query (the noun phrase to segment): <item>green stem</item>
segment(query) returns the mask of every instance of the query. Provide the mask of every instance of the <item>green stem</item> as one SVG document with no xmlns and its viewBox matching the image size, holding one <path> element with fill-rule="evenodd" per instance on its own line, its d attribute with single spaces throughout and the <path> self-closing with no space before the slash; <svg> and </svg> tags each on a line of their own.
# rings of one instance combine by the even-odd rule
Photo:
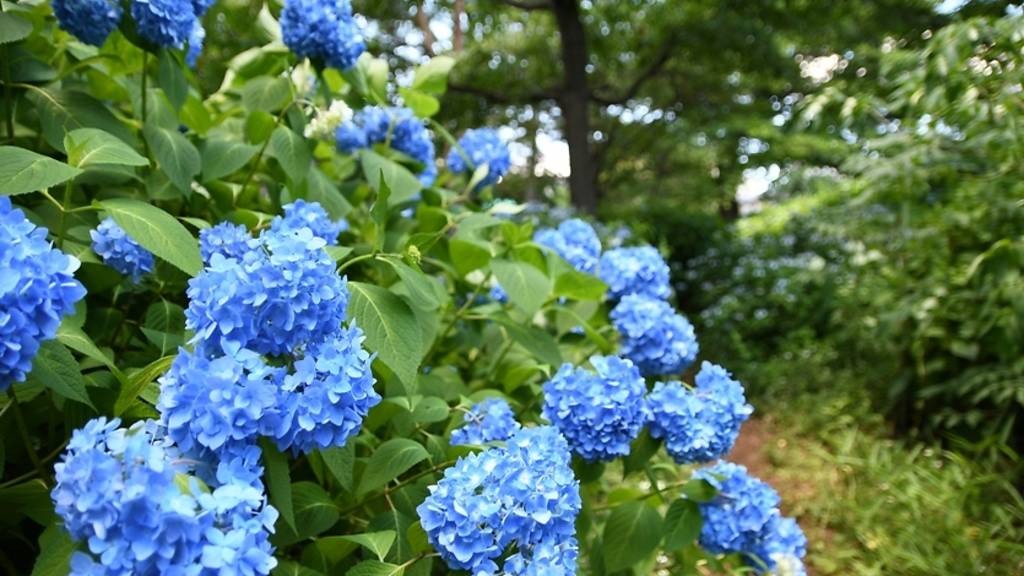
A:
<svg viewBox="0 0 1024 576">
<path fill-rule="evenodd" d="M 13 388 L 8 388 L 7 394 L 12 405 L 17 427 L 26 451 L 33 465 L 45 483 L 48 481 L 48 475 L 44 466 L 37 453 L 32 445 L 31 438 L 20 404 L 14 392 Z"/>
<path fill-rule="evenodd" d="M 5 108 L 8 140 L 13 142 L 14 138 L 14 130 L 13 99 L 11 93 L 10 68 L 10 60 L 9 47 L 5 44 L 0 52 L 0 61 L 2 61 L 3 73 Z M 0 13 L 3 12 L 2 0 L 0 2 Z"/>
<path fill-rule="evenodd" d="M 482 292 L 484 288 L 490 281 L 491 275 L 489 274 L 485 280 L 478 285 L 465 302 L 455 313 L 438 338 L 434 342 L 430 350 L 424 357 L 423 365 L 430 365 L 428 361 L 432 358 L 439 344 L 444 341 L 454 328 L 458 321 L 474 303 L 476 299 Z"/>
<path fill-rule="evenodd" d="M 252 179 L 272 138 L 273 131 L 280 126 L 287 111 L 295 104 L 294 100 L 283 108 L 276 117 L 274 126 L 269 137 L 264 141 L 258 153 L 253 160 L 249 171 L 241 187 L 243 192 Z"/>
<path fill-rule="evenodd" d="M 148 106 L 147 81 L 148 53 L 143 50 L 143 61 L 141 73 L 141 118 L 143 129 L 144 129 L 148 115 L 147 110 Z M 142 138 L 145 155 L 149 157 L 150 153 L 148 143 L 144 137 Z"/>
<path fill-rule="evenodd" d="M 661 489 L 657 478 L 651 465 L 649 463 L 644 466 L 645 473 L 650 482 L 655 493 L 658 495 L 662 502 L 667 504 L 669 501 Z"/>
<path fill-rule="evenodd" d="M 73 179 L 67 181 L 62 205 L 59 218 L 59 223 L 57 243 L 57 248 L 62 250 L 66 231 L 66 221 L 67 211 L 72 199 L 72 183 Z"/>
<path fill-rule="evenodd" d="M 337 269 L 337 271 L 339 274 L 352 265 L 358 262 L 376 258 L 378 253 L 372 252 L 351 259 L 341 264 Z"/>
<path fill-rule="evenodd" d="M 368 499 L 344 509 L 340 513 L 342 517 L 346 516 L 370 502 L 382 497 L 387 497 L 391 494 L 427 475 L 443 470 L 455 464 L 455 460 L 450 460 L 441 463 L 415 474 L 391 487 L 386 488 L 381 492 Z"/>
</svg>

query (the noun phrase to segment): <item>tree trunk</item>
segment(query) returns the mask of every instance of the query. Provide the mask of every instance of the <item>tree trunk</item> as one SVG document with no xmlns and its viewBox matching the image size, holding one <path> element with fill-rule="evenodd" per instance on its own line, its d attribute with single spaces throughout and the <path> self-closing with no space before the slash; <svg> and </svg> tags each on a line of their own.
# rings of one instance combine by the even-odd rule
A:
<svg viewBox="0 0 1024 576">
<path fill-rule="evenodd" d="M 453 8 L 453 49 L 456 54 L 461 53 L 463 46 L 462 16 L 464 12 L 464 0 L 455 0 Z"/>
<path fill-rule="evenodd" d="M 416 20 L 417 25 L 423 35 L 423 47 L 426 55 L 430 56 L 434 55 L 433 47 L 435 39 L 429 25 L 429 16 L 425 13 L 424 1 L 422 0 L 417 4 Z"/>
<path fill-rule="evenodd" d="M 570 167 L 569 185 L 573 204 L 578 209 L 587 213 L 596 213 L 598 198 L 596 168 L 590 145 L 589 90 L 587 74 L 588 54 L 585 33 L 579 11 L 578 0 L 553 0 L 552 5 L 560 33 L 561 54 L 565 77 L 565 89 L 559 100 L 564 120 L 564 130 L 569 149 Z"/>
</svg>

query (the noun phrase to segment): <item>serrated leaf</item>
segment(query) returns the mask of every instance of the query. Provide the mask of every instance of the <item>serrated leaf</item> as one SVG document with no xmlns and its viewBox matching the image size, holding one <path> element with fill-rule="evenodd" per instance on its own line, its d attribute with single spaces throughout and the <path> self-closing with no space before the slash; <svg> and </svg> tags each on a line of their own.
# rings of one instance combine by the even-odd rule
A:
<svg viewBox="0 0 1024 576">
<path fill-rule="evenodd" d="M 355 457 L 354 446 L 351 442 L 340 448 L 334 447 L 320 450 L 320 455 L 328 469 L 341 487 L 345 490 L 351 492 L 354 486 L 354 473 Z"/>
<path fill-rule="evenodd" d="M 174 265 L 191 276 L 196 276 L 202 269 L 202 261 L 200 257 L 197 241 L 177 219 L 152 204 L 125 198 L 116 198 L 102 201 L 100 205 L 126 232 L 130 237 L 155 255 Z"/>
<path fill-rule="evenodd" d="M 289 179 L 294 183 L 300 183 L 305 180 L 310 167 L 310 153 L 303 137 L 285 126 L 278 126 L 272 134 L 270 142 L 270 151 L 273 157 L 276 158 Z"/>
<path fill-rule="evenodd" d="M 153 123 L 147 123 L 143 130 L 143 134 L 161 169 L 182 193 L 190 192 L 193 178 L 200 173 L 201 166 L 201 159 L 198 151 L 192 143 L 182 134 L 177 130 L 163 127 Z"/>
<path fill-rule="evenodd" d="M 405 167 L 368 149 L 360 150 L 360 160 L 364 175 L 373 190 L 380 192 L 381 175 L 391 191 L 391 204 L 399 204 L 413 198 L 422 188 L 421 182 Z"/>
<path fill-rule="evenodd" d="M 604 547 L 603 552 L 604 563 L 609 572 L 616 572 L 630 567 L 644 559 L 656 549 L 661 539 L 662 520 L 657 511 L 642 502 L 631 501 L 614 508 L 606 523 L 603 534 Z"/>
<path fill-rule="evenodd" d="M 319 202 L 324 208 L 332 219 L 339 219 L 344 217 L 352 210 L 352 206 L 334 183 L 320 170 L 314 167 L 308 171 L 308 175 L 305 181 L 306 193 L 306 198 L 311 201 Z"/>
<path fill-rule="evenodd" d="M 127 382 L 122 388 L 114 404 L 114 415 L 119 416 L 129 409 L 137 400 L 147 386 L 155 381 L 170 368 L 176 356 L 171 354 L 155 360 L 141 369 L 128 376 Z"/>
<path fill-rule="evenodd" d="M 537 312 L 547 299 L 551 289 L 551 282 L 547 275 L 533 265 L 523 262 L 495 259 L 489 265 L 497 280 L 508 295 L 511 303 L 515 305 L 531 317 Z"/>
<path fill-rule="evenodd" d="M 4 196 L 22 194 L 46 189 L 62 183 L 75 177 L 81 173 L 80 169 L 51 158 L 22 148 L 11 146 L 0 146 L 0 195 Z"/>
<path fill-rule="evenodd" d="M 531 326 L 524 327 L 506 316 L 500 315 L 494 315 L 493 320 L 505 327 L 509 337 L 529 352 L 537 359 L 553 367 L 559 367 L 563 361 L 557 342 L 547 331 Z"/>
<path fill-rule="evenodd" d="M 55 340 L 49 340 L 41 344 L 33 362 L 31 377 L 62 397 L 82 403 L 94 408 L 86 389 L 85 382 L 80 372 L 78 363 L 71 354 L 62 344 Z"/>
<path fill-rule="evenodd" d="M 71 131 L 65 136 L 64 143 L 69 162 L 79 168 L 97 164 L 107 164 L 131 166 L 148 166 L 150 161 L 141 155 L 124 142 L 108 132 L 94 128 L 82 128 Z"/>
<path fill-rule="evenodd" d="M 396 438 L 385 442 L 376 449 L 368 462 L 359 485 L 358 494 L 362 495 L 382 487 L 402 474 L 417 464 L 429 458 L 429 454 L 424 447 L 415 441 L 403 438 Z"/>
<path fill-rule="evenodd" d="M 699 535 L 702 527 L 702 516 L 698 504 L 692 500 L 678 499 L 671 504 L 666 514 L 665 523 L 664 545 L 665 551 L 673 551 L 680 550 L 695 542 Z"/>
<path fill-rule="evenodd" d="M 224 139 L 211 139 L 204 143 L 201 154 L 202 172 L 202 181 L 207 182 L 229 176 L 244 167 L 259 150 L 259 146 L 245 143 L 240 141 Z"/>
<path fill-rule="evenodd" d="M 59 327 L 57 333 L 57 339 L 66 346 L 92 359 L 102 363 L 112 370 L 115 374 L 119 374 L 120 372 L 111 358 L 98 348 L 92 340 L 80 327 L 74 326 L 65 321 Z"/>
<path fill-rule="evenodd" d="M 410 388 L 414 386 L 422 352 L 422 335 L 414 313 L 406 302 L 388 290 L 374 285 L 360 282 L 349 282 L 350 298 L 348 313 L 349 319 L 355 319 L 358 325 L 367 335 L 366 345 L 372 351 Z"/>
<path fill-rule="evenodd" d="M 8 12 L 0 12 L 0 44 L 7 44 L 21 40 L 29 36 L 33 29 L 33 24 L 17 15 Z"/>
<path fill-rule="evenodd" d="M 295 482 L 291 485 L 296 530 L 292 531 L 289 526 L 282 526 L 277 538 L 281 545 L 286 545 L 318 535 L 332 527 L 339 520 L 340 514 L 337 506 L 323 488 L 311 482 Z"/>
<path fill-rule="evenodd" d="M 383 561 L 387 555 L 395 541 L 396 536 L 396 532 L 392 530 L 386 530 L 377 532 L 341 536 L 341 538 L 357 544 L 365 548 L 377 556 L 378 560 Z"/>
<path fill-rule="evenodd" d="M 402 281 L 413 304 L 426 310 L 437 310 L 447 299 L 447 294 L 444 289 L 433 276 L 429 276 L 420 270 L 415 269 L 394 256 L 387 256 L 380 258 L 391 266 Z"/>
</svg>

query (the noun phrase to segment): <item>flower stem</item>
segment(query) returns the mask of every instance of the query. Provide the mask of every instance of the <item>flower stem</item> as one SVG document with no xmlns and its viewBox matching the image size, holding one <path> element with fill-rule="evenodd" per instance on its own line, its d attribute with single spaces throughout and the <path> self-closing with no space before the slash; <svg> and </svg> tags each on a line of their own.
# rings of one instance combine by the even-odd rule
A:
<svg viewBox="0 0 1024 576">
<path fill-rule="evenodd" d="M 69 179 L 66 184 L 64 196 L 59 217 L 59 224 L 57 242 L 57 248 L 62 250 L 66 231 L 66 223 L 67 211 L 72 199 L 72 183 L 73 179 Z"/>
<path fill-rule="evenodd" d="M 7 394 L 12 406 L 17 427 L 27 453 L 33 465 L 45 483 L 48 483 L 48 475 L 44 466 L 33 446 L 27 425 L 19 402 L 12 388 L 8 388 Z"/>
</svg>

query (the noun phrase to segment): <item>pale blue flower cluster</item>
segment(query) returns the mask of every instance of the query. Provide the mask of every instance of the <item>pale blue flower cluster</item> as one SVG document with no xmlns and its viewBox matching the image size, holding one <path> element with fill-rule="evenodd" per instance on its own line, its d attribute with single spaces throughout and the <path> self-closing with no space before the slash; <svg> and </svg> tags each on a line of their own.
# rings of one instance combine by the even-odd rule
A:
<svg viewBox="0 0 1024 576">
<path fill-rule="evenodd" d="M 704 361 L 696 378 L 696 388 L 692 390 L 677 381 L 657 383 L 648 397 L 648 406 L 651 412 L 649 426 L 652 437 L 664 439 L 666 451 L 679 464 L 706 462 L 722 457 L 731 450 L 739 434 L 741 426 L 753 412 L 753 407 L 746 403 L 742 384 L 732 378 L 728 372 L 719 366 Z"/>
<path fill-rule="evenodd" d="M 315 236 L 322 239 L 329 245 L 337 245 L 339 235 L 348 229 L 348 224 L 346 220 L 342 219 L 335 221 L 331 219 L 324 208 L 318 202 L 307 202 L 299 198 L 291 203 L 283 206 L 284 215 L 275 217 L 271 223 L 271 230 L 282 232 L 296 231 L 301 228 L 309 228 Z"/>
<path fill-rule="evenodd" d="M 622 337 L 621 354 L 635 363 L 643 375 L 650 376 L 680 373 L 695 361 L 699 348 L 694 329 L 688 320 L 677 312 L 665 301 L 634 294 L 630 294 L 623 297 L 609 315 L 614 326 Z"/>
<path fill-rule="evenodd" d="M 73 35 L 85 43 L 97 46 L 101 46 L 109 35 L 118 25 L 124 13 L 120 3 L 115 0 L 53 0 L 52 7 L 60 28 Z"/>
<path fill-rule="evenodd" d="M 284 42 L 299 58 L 308 58 L 318 66 L 324 65 L 341 70 L 346 70 L 352 67 L 360 56 L 367 48 L 360 28 L 353 18 L 352 10 L 349 0 L 286 0 L 280 18 L 280 25 Z"/>
<path fill-rule="evenodd" d="M 188 47 L 185 59 L 189 67 L 195 67 L 203 49 L 206 33 L 204 28 L 199 18 L 196 18 L 193 23 L 193 26 L 188 39 Z"/>
<path fill-rule="evenodd" d="M 182 48 L 194 34 L 194 28 L 198 17 L 192 4 L 191 0 L 132 0 L 130 10 L 138 34 L 147 41 L 159 47 L 169 47 Z"/>
<path fill-rule="evenodd" d="M 231 475 L 230 469 L 200 480 L 190 459 L 183 458 L 154 421 L 141 421 L 128 428 L 119 428 L 120 421 L 97 418 L 74 433 L 60 462 L 54 466 L 56 483 L 51 495 L 57 513 L 73 539 L 85 544 L 83 549 L 72 554 L 71 575 L 80 576 L 100 574 L 132 574 L 141 575 L 186 574 L 198 576 L 267 575 L 277 565 L 269 539 L 278 513 L 268 502 L 262 486 Z"/>
<path fill-rule="evenodd" d="M 134 241 L 112 218 L 108 217 L 101 221 L 97 228 L 90 231 L 93 251 L 99 256 L 104 263 L 125 276 L 130 277 L 133 283 L 139 283 L 143 275 L 152 271 L 156 263 L 153 254 Z"/>
<path fill-rule="evenodd" d="M 349 294 L 345 280 L 336 275 L 333 262 L 323 249 L 327 241 L 315 235 L 310 226 L 325 234 L 326 213 L 317 204 L 286 205 L 286 216 L 256 238 L 245 238 L 244 228 L 221 224 L 201 234 L 201 244 L 208 266 L 190 282 L 186 326 L 195 331 L 195 352 L 182 351 L 161 381 L 162 391 L 158 406 L 170 435 L 188 454 L 215 454 L 222 459 L 231 457 L 261 436 L 273 439 L 280 449 L 301 452 L 342 445 L 357 432 L 369 409 L 380 402 L 371 370 L 372 357 L 362 346 L 365 337 L 356 324 L 344 325 Z"/>
<path fill-rule="evenodd" d="M 21 210 L 13 208 L 9 198 L 0 196 L 0 299 L 0 392 L 6 391 L 12 383 L 24 381 L 42 342 L 53 338 L 64 316 L 73 312 L 75 303 L 85 296 L 86 290 L 73 276 L 79 265 L 78 260 L 52 247 L 47 240 L 46 230 L 33 225 Z"/>
<path fill-rule="evenodd" d="M 751 476 L 743 466 L 719 460 L 715 465 L 696 471 L 693 477 L 705 480 L 717 489 L 718 493 L 713 500 L 699 504 L 704 519 L 699 543 L 711 553 L 740 553 L 758 572 L 772 572 L 780 564 L 798 574 L 802 572 L 802 566 L 793 566 L 806 554 L 806 539 L 794 519 L 783 517 L 779 509 L 780 497 L 768 484 Z"/>
<path fill-rule="evenodd" d="M 504 289 L 499 283 L 495 283 L 489 291 L 489 298 L 493 301 L 504 304 L 508 302 L 508 294 Z"/>
<path fill-rule="evenodd" d="M 490 442 L 506 440 L 521 428 L 510 406 L 503 398 L 489 398 L 472 406 L 464 418 L 465 424 L 461 427 L 452 431 L 450 438 L 450 445 L 480 445 Z"/>
<path fill-rule="evenodd" d="M 461 458 L 430 491 L 430 495 L 416 509 L 430 542 L 452 569 L 468 571 L 475 576 L 493 576 L 497 574 L 570 576 L 575 574 L 578 545 L 575 535 L 575 520 L 581 508 L 579 485 L 570 466 L 571 455 L 567 443 L 553 427 L 523 428 L 509 439 L 505 447 L 497 447 Z M 513 552 L 507 556 L 500 571 L 497 562 L 510 548 Z"/>
<path fill-rule="evenodd" d="M 386 143 L 393 149 L 406 155 L 424 166 L 418 177 L 424 186 L 432 185 L 437 175 L 435 160 L 435 147 L 424 121 L 416 117 L 410 109 L 401 107 L 390 107 L 368 106 L 355 113 L 352 119 L 340 124 L 336 132 L 336 145 L 339 151 L 348 153 L 380 143 Z"/>
<path fill-rule="evenodd" d="M 567 363 L 543 386 L 544 396 L 543 417 L 557 427 L 575 453 L 589 461 L 606 461 L 629 454 L 631 442 L 636 438 L 647 419 L 645 403 L 646 385 L 637 368 L 630 360 L 612 356 L 595 356 L 589 359 L 594 371 Z"/>
<path fill-rule="evenodd" d="M 448 168 L 454 173 L 472 172 L 483 165 L 487 165 L 488 169 L 487 175 L 476 185 L 476 189 L 480 189 L 495 183 L 509 171 L 511 163 L 511 157 L 508 147 L 501 139 L 495 130 L 488 128 L 467 130 L 458 142 L 458 146 L 452 148 L 448 154 L 447 161 Z"/>
<path fill-rule="evenodd" d="M 670 295 L 669 268 L 660 254 L 654 247 L 648 246 L 619 248 L 606 251 L 601 257 L 598 267 L 598 276 L 609 286 L 607 296 L 609 300 L 615 301 L 629 294 L 638 294 L 657 299 L 667 299 Z"/>
<path fill-rule="evenodd" d="M 583 220 L 574 218 L 563 221 L 556 229 L 540 229 L 534 235 L 534 241 L 553 250 L 567 262 L 580 272 L 593 273 L 597 267 L 601 253 L 602 248 L 600 239 L 591 225 Z"/>
</svg>

